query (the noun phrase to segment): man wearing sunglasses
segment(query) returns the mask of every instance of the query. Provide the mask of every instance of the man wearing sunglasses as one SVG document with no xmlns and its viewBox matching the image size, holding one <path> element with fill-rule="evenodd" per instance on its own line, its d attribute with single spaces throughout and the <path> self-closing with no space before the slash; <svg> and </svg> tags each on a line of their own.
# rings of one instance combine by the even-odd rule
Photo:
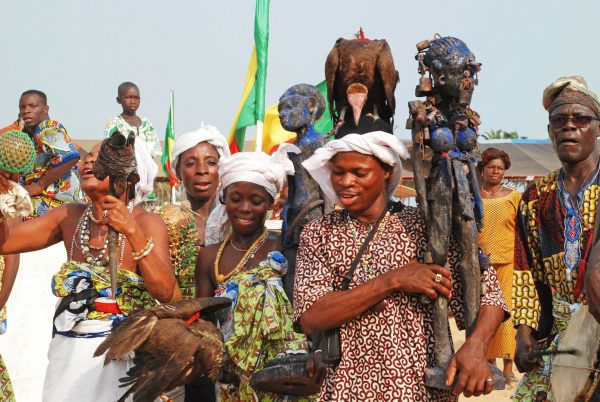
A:
<svg viewBox="0 0 600 402">
<path fill-rule="evenodd" d="M 517 342 L 515 362 L 519 371 L 527 373 L 517 387 L 513 396 L 514 401 L 533 401 L 545 394 L 554 401 L 550 383 L 551 361 L 531 353 L 557 346 L 560 339 L 559 333 L 566 328 L 571 315 L 585 299 L 584 280 L 588 271 L 587 296 L 590 306 L 600 307 L 600 263 L 597 268 L 588 263 L 594 240 L 597 201 L 600 194 L 600 178 L 598 171 L 600 152 L 596 140 L 600 133 L 600 104 L 595 93 L 588 89 L 585 80 L 580 77 L 564 77 L 557 80 L 544 90 L 543 104 L 549 115 L 548 133 L 563 167 L 533 182 L 523 194 L 517 217 L 517 234 L 515 244 L 515 272 L 513 278 L 513 292 L 514 323 L 517 329 Z"/>
</svg>

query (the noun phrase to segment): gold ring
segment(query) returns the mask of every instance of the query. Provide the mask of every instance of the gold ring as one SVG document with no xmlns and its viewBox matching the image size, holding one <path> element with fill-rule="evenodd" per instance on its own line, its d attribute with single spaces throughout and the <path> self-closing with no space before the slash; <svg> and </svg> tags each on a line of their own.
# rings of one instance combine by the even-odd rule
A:
<svg viewBox="0 0 600 402">
<path fill-rule="evenodd" d="M 105 210 L 102 211 L 102 217 L 105 218 L 108 216 L 109 212 L 109 211 L 105 209 Z"/>
<path fill-rule="evenodd" d="M 440 283 L 442 279 L 442 275 L 438 273 L 435 276 L 434 282 L 436 283 Z"/>
</svg>

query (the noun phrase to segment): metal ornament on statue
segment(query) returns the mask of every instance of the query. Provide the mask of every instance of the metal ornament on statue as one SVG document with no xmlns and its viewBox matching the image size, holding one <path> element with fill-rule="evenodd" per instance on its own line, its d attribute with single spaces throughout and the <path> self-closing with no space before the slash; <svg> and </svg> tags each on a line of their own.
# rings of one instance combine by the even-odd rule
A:
<svg viewBox="0 0 600 402">
<path fill-rule="evenodd" d="M 135 141 L 135 134 L 131 131 L 127 137 L 119 132 L 115 132 L 112 136 L 104 140 L 101 145 L 97 159 L 94 163 L 92 169 L 94 176 L 99 180 L 104 180 L 107 176 L 109 179 L 109 190 L 110 194 L 117 198 L 121 197 L 129 187 L 128 199 L 133 199 L 135 189 L 135 185 L 140 179 L 137 170 L 134 145 Z M 119 234 L 111 227 L 109 227 L 108 236 L 108 244 L 109 266 L 111 281 L 111 298 L 116 299 L 117 294 L 118 244 Z"/>
</svg>

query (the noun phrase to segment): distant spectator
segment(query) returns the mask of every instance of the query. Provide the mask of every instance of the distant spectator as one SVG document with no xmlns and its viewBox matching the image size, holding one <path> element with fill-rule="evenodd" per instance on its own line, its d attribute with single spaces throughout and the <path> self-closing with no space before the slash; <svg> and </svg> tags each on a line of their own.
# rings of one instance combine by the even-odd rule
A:
<svg viewBox="0 0 600 402">
<path fill-rule="evenodd" d="M 509 308 L 512 308 L 511 298 L 512 278 L 514 266 L 514 249 L 516 217 L 522 194 L 502 184 L 505 172 L 510 168 L 511 162 L 508 154 L 496 148 L 487 148 L 482 155 L 482 160 L 478 165 L 478 169 L 483 177 L 481 189 L 484 209 L 484 222 L 483 229 L 479 236 L 479 240 L 485 251 L 490 257 L 497 274 L 503 294 Z M 502 323 L 496 334 L 490 343 L 488 354 L 491 363 L 495 365 L 496 358 L 502 358 L 504 362 L 503 372 L 507 386 L 514 386 L 518 380 L 513 373 L 512 362 L 514 357 L 516 332 L 510 320 Z"/>
<path fill-rule="evenodd" d="M 19 103 L 19 115 L 23 122 L 23 131 L 29 134 L 34 142 L 37 154 L 32 172 L 21 176 L 20 183 L 30 194 L 34 208 L 32 217 L 41 216 L 50 210 L 65 203 L 82 201 L 82 194 L 80 190 L 79 179 L 76 172 L 80 154 L 72 142 L 65 128 L 58 121 L 50 120 L 48 113 L 49 109 L 46 93 L 36 90 L 28 90 L 22 94 Z"/>
<path fill-rule="evenodd" d="M 121 105 L 123 110 L 121 114 L 111 119 L 107 124 L 105 130 L 105 138 L 110 137 L 114 132 L 119 131 L 126 135 L 130 132 L 134 132 L 138 140 L 144 141 L 149 146 L 153 158 L 162 155 L 162 151 L 159 140 L 154 127 L 150 121 L 145 117 L 138 116 L 136 112 L 140 105 L 141 98 L 139 89 L 137 85 L 131 82 L 124 82 L 118 86 L 118 94 L 116 98 L 117 103 Z"/>
</svg>

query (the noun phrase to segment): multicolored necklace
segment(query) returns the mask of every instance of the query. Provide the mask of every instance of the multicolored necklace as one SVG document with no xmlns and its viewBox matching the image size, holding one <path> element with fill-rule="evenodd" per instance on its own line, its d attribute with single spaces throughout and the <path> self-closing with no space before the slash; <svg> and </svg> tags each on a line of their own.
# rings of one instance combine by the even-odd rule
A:
<svg viewBox="0 0 600 402">
<path fill-rule="evenodd" d="M 262 234 L 257 238 L 244 255 L 232 271 L 225 275 L 219 273 L 219 265 L 222 254 L 228 242 L 231 242 L 231 232 L 227 237 L 222 243 L 219 249 L 215 258 L 214 269 L 215 277 L 218 283 L 223 283 L 231 277 L 243 269 L 249 260 L 251 260 L 256 252 L 261 247 L 265 240 L 268 233 L 268 230 L 265 228 Z"/>
</svg>

